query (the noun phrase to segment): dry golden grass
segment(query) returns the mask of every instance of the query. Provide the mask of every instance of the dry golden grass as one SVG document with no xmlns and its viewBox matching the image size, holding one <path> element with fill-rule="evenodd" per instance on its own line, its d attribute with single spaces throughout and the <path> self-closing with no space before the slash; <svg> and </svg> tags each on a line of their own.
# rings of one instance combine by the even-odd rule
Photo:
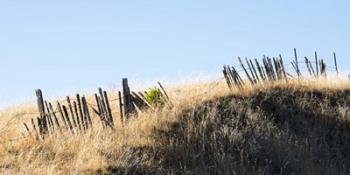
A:
<svg viewBox="0 0 350 175">
<path fill-rule="evenodd" d="M 268 91 L 275 88 L 287 88 L 293 91 L 307 91 L 318 90 L 327 92 L 329 91 L 350 90 L 350 84 L 348 81 L 336 79 L 328 80 L 309 80 L 304 80 L 284 82 L 276 82 L 272 84 L 266 84 L 256 87 L 248 86 L 241 90 L 237 89 L 229 90 L 223 80 L 209 83 L 193 84 L 185 85 L 178 87 L 172 87 L 168 89 L 169 94 L 174 104 L 174 108 L 169 108 L 159 109 L 155 111 L 145 111 L 135 118 L 130 119 L 123 127 L 119 121 L 119 109 L 113 109 L 116 127 L 116 131 L 103 130 L 99 127 L 95 127 L 92 131 L 84 135 L 72 136 L 70 134 L 58 135 L 53 135 L 43 141 L 38 141 L 33 138 L 27 136 L 22 123 L 35 116 L 36 110 L 35 106 L 31 105 L 12 107 L 1 112 L 0 115 L 0 174 L 75 174 L 116 173 L 144 173 L 151 169 L 151 172 L 160 172 L 166 174 L 183 173 L 185 172 L 199 174 L 204 172 L 197 171 L 193 171 L 188 167 L 182 167 L 181 171 L 159 167 L 165 159 L 160 158 L 158 150 L 167 150 L 167 147 L 176 145 L 176 141 L 166 137 L 161 137 L 158 131 L 165 133 L 171 131 L 176 123 L 183 119 L 183 112 L 187 109 L 195 109 L 207 101 L 213 100 L 229 96 L 235 96 L 246 97 L 253 96 L 262 91 Z M 193 125 L 186 130 L 197 130 L 197 126 Z M 212 112 L 203 115 L 213 115 L 217 112 Z M 232 171 L 215 171 L 228 173 Z M 135 171 L 135 167 L 142 170 Z M 118 105 L 112 104 L 113 107 Z"/>
</svg>

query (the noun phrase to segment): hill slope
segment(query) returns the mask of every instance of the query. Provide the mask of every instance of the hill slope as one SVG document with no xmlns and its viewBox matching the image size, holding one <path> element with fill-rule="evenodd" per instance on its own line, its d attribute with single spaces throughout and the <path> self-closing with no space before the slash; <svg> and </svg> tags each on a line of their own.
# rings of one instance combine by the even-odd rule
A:
<svg viewBox="0 0 350 175">
<path fill-rule="evenodd" d="M 104 131 L 97 129 L 81 137 L 53 136 L 46 140 L 41 142 L 29 138 L 11 142 L 0 143 L 0 172 L 5 174 L 22 173 L 38 174 L 93 173 L 140 174 L 346 174 L 350 173 L 350 84 L 346 82 L 340 83 L 325 82 L 321 83 L 309 82 L 279 83 L 263 87 L 229 91 L 223 84 L 182 87 L 171 91 L 175 104 L 175 108 L 145 112 L 130 121 L 124 126 L 118 126 L 116 131 Z"/>
<path fill-rule="evenodd" d="M 195 108 L 184 112 L 179 122 L 175 124 L 170 131 L 163 132 L 162 136 L 167 138 L 167 143 L 163 145 L 163 151 L 158 155 L 164 163 L 159 165 L 178 173 L 213 174 L 288 174 L 292 173 L 299 174 L 348 174 L 350 162 L 350 127 L 349 123 L 350 115 L 350 90 L 322 91 L 317 90 L 303 91 L 276 87 L 267 91 L 260 91 L 250 97 L 228 96 L 208 101 Z"/>
</svg>

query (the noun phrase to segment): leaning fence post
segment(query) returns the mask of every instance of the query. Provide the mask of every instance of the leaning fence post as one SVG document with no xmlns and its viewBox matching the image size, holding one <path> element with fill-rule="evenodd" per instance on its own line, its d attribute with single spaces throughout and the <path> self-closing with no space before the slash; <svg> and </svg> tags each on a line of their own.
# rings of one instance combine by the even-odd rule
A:
<svg viewBox="0 0 350 175">
<path fill-rule="evenodd" d="M 106 108 L 108 116 L 108 120 L 112 128 L 113 126 L 114 128 L 114 122 L 111 109 L 107 93 L 106 91 L 103 91 L 103 95 L 105 100 Z"/>
<path fill-rule="evenodd" d="M 286 72 L 284 65 L 283 59 L 281 54 L 279 54 L 279 56 L 280 60 L 279 60 L 281 68 L 282 69 L 283 75 L 286 81 L 288 81 L 287 75 Z"/>
<path fill-rule="evenodd" d="M 100 96 L 97 97 L 97 103 L 99 104 L 100 110 L 99 108 L 100 114 L 99 114 L 102 124 L 103 122 L 103 127 L 105 127 L 109 126 L 108 121 L 106 119 L 106 114 L 107 116 L 106 111 L 105 105 L 104 105 Z"/>
<path fill-rule="evenodd" d="M 295 63 L 295 65 L 298 76 L 299 78 L 301 76 L 299 67 L 298 62 L 298 60 L 296 48 L 294 48 Z"/>
<path fill-rule="evenodd" d="M 253 86 L 255 84 L 253 80 L 250 76 L 243 63 L 240 57 L 238 57 L 239 63 L 240 61 L 241 66 L 246 74 L 248 79 L 249 79 L 250 82 Z"/>
<path fill-rule="evenodd" d="M 70 117 L 69 116 L 67 107 L 63 105 L 62 107 L 64 116 L 65 117 L 68 124 L 69 129 L 71 130 L 72 134 L 74 134 L 73 126 L 70 120 Z"/>
<path fill-rule="evenodd" d="M 41 128 L 42 124 L 42 119 L 39 117 L 36 118 L 37 120 L 39 132 L 39 136 L 40 134 L 41 139 L 44 139 L 43 129 Z"/>
<path fill-rule="evenodd" d="M 54 126 L 53 121 L 51 115 L 50 109 L 49 108 L 48 103 L 49 102 L 45 101 L 45 104 L 47 112 L 47 116 L 46 116 L 48 124 L 49 124 L 49 130 L 51 126 L 52 131 L 53 133 L 55 129 Z"/>
<path fill-rule="evenodd" d="M 65 126 L 65 129 L 68 129 L 67 121 L 66 121 L 62 108 L 60 103 L 59 102 L 58 100 L 56 103 L 58 111 Z"/>
<path fill-rule="evenodd" d="M 29 129 L 29 128 L 26 123 L 23 123 L 25 128 L 31 138 L 32 135 Z"/>
<path fill-rule="evenodd" d="M 257 59 L 255 59 L 255 62 L 259 73 L 262 80 L 265 81 L 266 78 L 263 73 L 259 63 Z"/>
<path fill-rule="evenodd" d="M 48 103 L 50 110 L 52 113 L 52 115 L 56 124 L 57 128 L 59 129 L 60 133 L 62 133 L 58 119 L 56 115 L 56 112 L 54 111 L 51 103 Z"/>
<path fill-rule="evenodd" d="M 80 122 L 82 126 L 82 129 L 85 130 L 86 130 L 85 122 L 84 120 L 84 116 L 82 108 L 82 104 L 81 99 L 79 94 L 76 94 L 77 101 L 77 105 L 79 114 Z"/>
<path fill-rule="evenodd" d="M 89 110 L 86 98 L 83 96 L 82 98 L 82 102 L 84 114 L 86 120 L 85 123 L 86 121 L 86 126 L 90 125 L 90 128 L 93 129 L 93 126 Z"/>
<path fill-rule="evenodd" d="M 337 53 L 333 52 L 334 59 L 335 67 L 337 73 L 337 77 L 339 74 L 337 62 L 336 54 Z"/>
<path fill-rule="evenodd" d="M 79 112 L 78 111 L 77 102 L 75 101 L 73 101 L 73 105 L 74 111 L 76 118 L 77 123 L 79 131 L 82 132 L 82 123 L 80 121 Z"/>
<path fill-rule="evenodd" d="M 249 61 L 252 68 L 257 81 L 258 82 L 260 82 L 260 79 L 255 68 L 253 63 L 251 59 Z"/>
<path fill-rule="evenodd" d="M 40 138 L 39 134 L 36 128 L 34 119 L 32 117 L 31 122 L 32 126 L 35 133 L 36 139 L 39 140 Z"/>
<path fill-rule="evenodd" d="M 247 64 L 250 71 L 252 80 L 253 80 L 254 84 L 257 84 L 257 81 L 254 74 L 249 62 L 247 57 L 244 59 L 246 60 L 246 64 Z"/>
<path fill-rule="evenodd" d="M 124 115 L 123 117 L 124 112 L 123 114 L 123 109 L 122 98 L 121 91 L 118 91 L 118 96 L 119 104 L 120 116 L 122 126 L 123 124 L 123 119 Z"/>
<path fill-rule="evenodd" d="M 77 128 L 77 123 L 75 119 L 76 118 L 75 113 L 74 113 L 72 104 L 69 96 L 67 96 L 66 99 L 70 113 L 71 114 L 72 122 L 74 128 Z"/>
<path fill-rule="evenodd" d="M 99 100 L 102 111 L 104 121 L 107 127 L 108 126 L 112 128 L 112 125 L 110 121 L 109 112 L 105 97 L 104 96 L 103 90 L 100 87 L 99 90 L 98 89 L 100 95 Z"/>
<path fill-rule="evenodd" d="M 223 72 L 225 80 L 226 80 L 226 82 L 230 89 L 234 88 L 233 87 L 233 85 L 231 83 L 228 73 L 226 69 L 226 66 L 224 66 L 224 68 L 222 72 Z"/>
<path fill-rule="evenodd" d="M 318 56 L 316 50 L 315 52 L 315 61 L 316 69 L 317 77 L 319 77 L 319 69 Z"/>
<path fill-rule="evenodd" d="M 310 65 L 310 63 L 307 57 L 305 55 L 304 59 L 305 57 L 305 63 L 307 68 L 310 75 L 311 77 L 313 75 L 312 72 Z"/>
<path fill-rule="evenodd" d="M 97 110 L 93 108 L 94 112 L 99 116 L 103 129 L 104 128 L 106 127 L 106 123 L 104 119 L 104 112 L 101 105 L 100 98 L 95 92 L 95 100 L 97 104 Z"/>
</svg>

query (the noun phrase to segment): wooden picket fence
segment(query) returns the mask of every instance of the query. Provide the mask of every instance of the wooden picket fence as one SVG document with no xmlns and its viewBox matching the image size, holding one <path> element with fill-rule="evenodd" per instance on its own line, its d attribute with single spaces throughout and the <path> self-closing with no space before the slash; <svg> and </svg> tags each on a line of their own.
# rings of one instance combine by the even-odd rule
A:
<svg viewBox="0 0 350 175">
<path fill-rule="evenodd" d="M 56 103 L 56 110 L 54 110 L 52 103 L 44 100 L 42 92 L 40 89 L 36 90 L 37 104 L 38 110 L 39 112 L 37 117 L 31 119 L 30 124 L 24 123 L 24 126 L 30 136 L 35 137 L 40 140 L 44 139 L 51 134 L 63 133 L 67 131 L 74 135 L 82 134 L 89 130 L 93 129 L 95 126 L 97 121 L 99 121 L 104 129 L 108 129 L 115 130 L 115 119 L 112 112 L 111 101 L 119 100 L 118 107 L 119 105 L 120 121 L 122 125 L 128 119 L 132 116 L 136 116 L 137 112 L 148 109 L 154 109 L 156 104 L 149 104 L 145 98 L 147 92 L 132 92 L 128 84 L 128 79 L 124 78 L 122 81 L 122 92 L 118 90 L 117 99 L 110 100 L 107 92 L 99 88 L 97 93 L 94 94 L 95 102 L 97 104 L 90 104 L 85 96 L 81 96 L 80 94 L 76 94 L 75 99 L 71 99 L 68 95 L 63 106 L 58 100 Z M 161 83 L 158 82 L 160 93 L 160 97 L 165 103 L 167 105 L 171 106 L 172 104 L 168 95 Z M 92 118 L 95 116 L 99 118 L 96 120 Z M 90 115 L 93 111 L 96 115 Z"/>
<path fill-rule="evenodd" d="M 84 133 L 88 130 L 93 129 L 99 120 L 103 128 L 114 130 L 116 121 L 112 112 L 111 102 L 117 100 L 119 101 L 118 105 L 120 117 L 120 121 L 122 125 L 132 116 L 136 116 L 137 112 L 155 108 L 154 104 L 149 104 L 145 97 L 147 92 L 137 92 L 131 91 L 128 83 L 128 79 L 124 78 L 122 81 L 122 91 L 118 91 L 117 99 L 109 99 L 108 93 L 100 88 L 94 95 L 96 105 L 89 104 L 85 96 L 77 94 L 74 100 L 67 96 L 63 106 L 60 102 L 56 102 L 56 110 L 53 109 L 53 105 L 43 99 L 42 91 L 40 89 L 36 90 L 37 104 L 39 113 L 37 117 L 31 119 L 30 124 L 23 123 L 29 135 L 34 136 L 38 139 L 45 139 L 48 135 L 58 133 L 68 132 L 75 135 Z M 316 51 L 314 61 L 311 61 L 308 57 L 304 57 L 304 62 L 299 62 L 296 48 L 294 50 L 294 60 L 290 63 L 295 73 L 289 73 L 285 63 L 281 55 L 272 58 L 264 56 L 261 63 L 256 59 L 248 59 L 242 60 L 239 56 L 238 60 L 241 65 L 235 66 L 223 65 L 223 73 L 229 88 L 243 88 L 247 83 L 255 86 L 260 84 L 278 81 L 288 81 L 291 79 L 299 79 L 303 77 L 301 68 L 301 64 L 305 64 L 307 69 L 303 72 L 308 72 L 311 77 L 327 77 L 327 70 L 330 66 L 327 67 L 324 59 L 319 59 Z M 171 101 L 163 86 L 158 81 L 159 89 L 161 93 L 160 97 L 168 106 L 172 106 Z M 333 53 L 334 63 L 336 74 L 339 74 L 336 55 L 337 54 Z M 245 77 L 240 76 L 240 72 L 244 72 Z M 97 120 L 92 117 L 98 116 Z M 91 115 L 92 111 L 96 115 Z M 245 82 L 244 78 L 248 79 Z M 238 70 L 240 68 L 243 70 Z"/>
<path fill-rule="evenodd" d="M 271 58 L 264 56 L 261 63 L 256 59 L 252 60 L 252 59 L 245 58 L 245 64 L 239 56 L 238 59 L 240 65 L 235 67 L 236 66 L 223 65 L 223 73 L 228 86 L 231 88 L 243 88 L 246 83 L 242 77 L 236 67 L 240 67 L 244 73 L 249 83 L 254 86 L 262 83 L 276 81 L 287 81 L 290 79 L 295 79 L 303 77 L 300 64 L 297 53 L 297 49 L 294 49 L 294 60 L 290 63 L 295 71 L 296 77 L 287 71 L 286 66 L 281 55 Z M 318 59 L 317 51 L 315 53 L 315 60 L 313 63 L 308 57 L 304 57 L 306 68 L 309 75 L 316 78 L 321 77 L 327 77 L 327 67 L 324 59 Z M 337 75 L 339 74 L 337 62 L 337 58 L 335 53 L 333 53 L 334 62 L 335 70 Z M 350 81 L 350 74 L 349 79 Z"/>
</svg>

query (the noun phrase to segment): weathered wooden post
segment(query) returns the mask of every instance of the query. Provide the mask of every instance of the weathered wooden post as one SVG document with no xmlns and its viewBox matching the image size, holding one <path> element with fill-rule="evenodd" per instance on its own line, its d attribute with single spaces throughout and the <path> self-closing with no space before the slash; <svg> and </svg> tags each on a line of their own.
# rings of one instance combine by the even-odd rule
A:
<svg viewBox="0 0 350 175">
<path fill-rule="evenodd" d="M 279 60 L 281 68 L 281 70 L 286 81 L 288 81 L 287 75 L 286 72 L 284 65 L 283 59 L 281 54 L 279 54 L 279 59 L 281 60 Z"/>
<path fill-rule="evenodd" d="M 128 80 L 127 78 L 123 78 L 122 80 L 123 92 L 123 101 L 125 113 L 126 120 L 127 119 L 130 117 L 131 113 L 132 115 L 135 111 L 135 106 L 133 104 L 131 95 L 129 86 L 128 85 Z"/>
<path fill-rule="evenodd" d="M 158 81 L 159 82 L 157 82 L 162 92 L 161 91 L 163 98 L 165 98 L 166 101 L 169 106 L 172 107 L 173 105 L 173 104 L 168 95 L 165 89 L 162 84 Z M 143 101 L 145 101 L 144 99 Z"/>
<path fill-rule="evenodd" d="M 238 57 L 239 63 L 240 61 L 241 66 L 246 74 L 247 76 L 247 77 L 251 83 L 253 85 L 254 85 L 254 81 L 253 80 L 250 76 L 243 63 L 240 57 Z"/>
<path fill-rule="evenodd" d="M 48 132 L 46 117 L 45 112 L 44 102 L 42 94 L 42 91 L 39 89 L 37 89 L 36 92 L 37 102 L 38 110 L 40 114 L 40 118 L 39 131 L 42 136 L 46 135 Z"/>
<path fill-rule="evenodd" d="M 79 114 L 77 104 L 75 100 L 73 103 L 74 111 L 76 118 L 78 128 L 81 133 L 82 127 L 82 123 L 81 125 Z"/>
<path fill-rule="evenodd" d="M 321 59 L 320 62 L 320 71 L 321 75 L 325 77 L 326 78 L 327 77 L 326 68 L 326 64 L 325 64 L 323 59 Z"/>
<path fill-rule="evenodd" d="M 297 52 L 296 48 L 294 48 L 295 63 L 295 65 L 298 77 L 302 76 L 301 75 L 298 63 L 298 59 Z"/>
<path fill-rule="evenodd" d="M 239 88 L 241 87 L 240 81 L 238 75 L 237 75 L 234 67 L 232 67 L 232 69 L 227 65 L 225 65 L 226 72 L 228 75 L 228 77 L 232 87 L 234 87 L 234 85 Z"/>
<path fill-rule="evenodd" d="M 51 112 L 52 110 L 52 115 L 56 124 L 57 127 L 62 134 L 62 132 L 60 126 L 60 124 L 57 117 L 55 112 L 54 111 L 51 103 L 48 103 L 48 105 L 50 109 Z"/>
<path fill-rule="evenodd" d="M 277 62 L 276 63 L 276 59 L 274 56 L 272 59 L 272 63 L 274 64 L 272 64 L 274 67 L 273 72 L 274 70 L 275 74 L 276 80 L 280 80 L 281 79 L 280 74 L 279 68 Z"/>
<path fill-rule="evenodd" d="M 102 108 L 100 97 L 95 93 L 95 100 L 97 104 L 97 108 L 99 109 L 95 110 L 94 108 L 95 113 L 99 116 L 103 129 L 104 128 L 106 127 L 106 123 L 104 119 L 104 112 Z"/>
<path fill-rule="evenodd" d="M 260 79 L 258 75 L 255 67 L 251 59 L 250 58 L 249 62 L 252 68 L 257 81 L 258 82 L 260 82 Z"/>
<path fill-rule="evenodd" d="M 122 98 L 121 91 L 118 91 L 118 95 L 119 105 L 120 115 L 121 123 L 123 126 L 124 121 L 123 123 L 124 118 L 123 107 Z"/>
<path fill-rule="evenodd" d="M 43 129 L 41 128 L 43 124 L 42 125 L 42 121 L 41 117 L 38 117 L 36 118 L 37 120 L 39 131 L 40 138 L 43 139 L 45 138 L 43 131 Z"/>
<path fill-rule="evenodd" d="M 106 91 L 104 91 L 103 94 L 105 100 L 107 111 L 108 116 L 108 120 L 112 128 L 113 126 L 114 128 L 114 122 L 112 112 L 109 101 L 108 95 Z"/>
<path fill-rule="evenodd" d="M 266 79 L 266 78 L 263 73 L 262 71 L 263 71 L 261 68 L 261 67 L 258 60 L 256 59 L 255 58 L 255 62 L 259 73 L 262 80 L 263 81 L 267 80 Z"/>
<path fill-rule="evenodd" d="M 29 128 L 26 123 L 23 123 L 25 128 L 28 133 L 31 138 L 32 136 L 32 135 L 29 129 Z"/>
<path fill-rule="evenodd" d="M 80 120 L 81 126 L 82 124 L 82 129 L 85 130 L 86 130 L 85 122 L 84 120 L 84 116 L 82 108 L 82 104 L 81 99 L 79 94 L 76 94 L 77 102 L 78 112 Z"/>
<path fill-rule="evenodd" d="M 74 133 L 73 126 L 70 120 L 70 117 L 69 116 L 67 107 L 63 105 L 62 107 L 64 116 L 66 119 L 68 126 L 72 133 L 73 135 Z"/>
<path fill-rule="evenodd" d="M 51 127 L 51 132 L 54 132 L 55 128 L 54 129 L 54 125 L 51 114 L 48 104 L 47 100 L 46 102 L 45 100 L 45 105 L 47 112 L 47 117 L 46 115 L 48 126 L 49 124 L 49 131 L 50 133 L 50 129 Z"/>
<path fill-rule="evenodd" d="M 243 88 L 244 83 L 245 84 L 243 80 L 237 71 L 234 67 L 230 67 L 233 69 L 231 70 L 230 70 L 236 81 L 239 88 Z"/>
<path fill-rule="evenodd" d="M 240 86 L 238 78 L 235 72 L 234 72 L 235 70 L 233 66 L 232 69 L 227 65 L 225 65 L 224 68 L 227 74 L 228 81 L 230 82 L 231 86 L 232 87 L 236 86 L 236 87 L 240 88 Z"/>
<path fill-rule="evenodd" d="M 62 109 L 61 105 L 58 101 L 56 102 L 58 111 L 60 113 L 61 117 L 62 120 L 64 124 L 66 129 L 68 129 L 68 125 L 66 120 Z"/>
<path fill-rule="evenodd" d="M 37 131 L 34 119 L 32 117 L 31 121 L 32 127 L 35 133 L 36 138 L 38 141 L 40 137 L 38 132 Z"/>
<path fill-rule="evenodd" d="M 76 119 L 75 113 L 74 113 L 72 104 L 69 96 L 67 96 L 66 99 L 70 113 L 72 118 L 73 126 L 75 128 L 77 128 L 77 123 L 75 119 Z"/>
<path fill-rule="evenodd" d="M 223 72 L 225 80 L 226 80 L 226 82 L 230 89 L 234 88 L 233 87 L 233 85 L 231 83 L 229 75 L 226 69 L 226 65 L 224 65 L 224 67 L 222 68 L 224 68 L 222 72 Z"/>
<path fill-rule="evenodd" d="M 317 53 L 315 50 L 315 61 L 316 69 L 317 77 L 319 77 L 319 66 Z"/>
<path fill-rule="evenodd" d="M 247 57 L 244 59 L 246 60 L 246 64 L 247 64 L 250 71 L 252 80 L 253 80 L 254 84 L 257 84 L 257 80 L 253 72 L 252 67 L 251 67 Z"/>
<path fill-rule="evenodd" d="M 310 75 L 310 76 L 314 76 L 313 75 L 310 65 L 311 65 L 310 62 L 306 56 L 304 57 L 305 59 L 305 63 L 307 68 Z"/>
<path fill-rule="evenodd" d="M 335 65 L 335 69 L 336 69 L 337 76 L 339 76 L 339 74 L 337 62 L 336 54 L 337 53 L 333 52 L 334 61 Z"/>
<path fill-rule="evenodd" d="M 112 125 L 110 121 L 110 116 L 109 114 L 110 110 L 108 110 L 107 101 L 104 95 L 103 89 L 99 88 L 99 94 L 100 96 L 98 97 L 101 108 L 101 117 L 102 117 L 104 121 L 106 126 L 108 126 L 112 128 Z"/>
<path fill-rule="evenodd" d="M 86 123 L 87 129 L 89 124 L 91 129 L 93 128 L 92 121 L 89 110 L 86 98 L 83 96 L 82 99 L 83 109 Z"/>
<path fill-rule="evenodd" d="M 270 71 L 268 63 L 265 56 L 264 54 L 263 63 L 266 74 L 266 78 L 267 76 L 269 81 L 273 81 Z"/>
</svg>

